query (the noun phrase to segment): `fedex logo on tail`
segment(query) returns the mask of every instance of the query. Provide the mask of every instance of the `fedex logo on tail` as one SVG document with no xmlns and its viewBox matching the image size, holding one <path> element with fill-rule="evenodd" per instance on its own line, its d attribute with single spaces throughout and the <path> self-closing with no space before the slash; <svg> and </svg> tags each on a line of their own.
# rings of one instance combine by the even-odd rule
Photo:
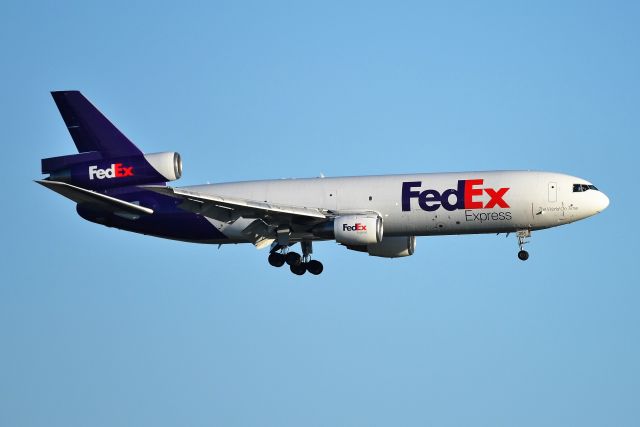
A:
<svg viewBox="0 0 640 427">
<path fill-rule="evenodd" d="M 442 192 L 432 189 L 427 189 L 423 191 L 413 189 L 422 187 L 422 181 L 417 181 L 403 182 L 402 187 L 402 211 L 411 211 L 411 199 L 417 199 L 421 209 L 425 211 L 434 211 L 438 209 L 442 206 L 445 210 L 452 211 L 460 209 L 489 209 L 497 207 L 504 208 L 510 207 L 503 198 L 510 188 L 508 187 L 496 189 L 492 188 L 482 188 L 484 179 L 470 179 L 468 180 L 458 180 L 457 188 L 448 189 Z M 485 204 L 481 199 L 484 194 L 489 195 L 489 199 Z"/>
<path fill-rule="evenodd" d="M 96 178 L 100 180 L 104 179 L 119 178 L 134 176 L 133 170 L 133 166 L 128 167 L 124 167 L 122 163 L 116 163 L 111 165 L 111 167 L 107 169 L 100 169 L 95 165 L 89 167 L 89 179 L 92 180 Z"/>
</svg>

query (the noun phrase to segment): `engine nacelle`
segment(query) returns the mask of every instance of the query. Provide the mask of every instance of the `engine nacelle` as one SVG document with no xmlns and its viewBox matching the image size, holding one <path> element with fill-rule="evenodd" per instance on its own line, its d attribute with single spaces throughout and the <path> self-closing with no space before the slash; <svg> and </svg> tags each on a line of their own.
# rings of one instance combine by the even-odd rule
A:
<svg viewBox="0 0 640 427">
<path fill-rule="evenodd" d="M 144 154 L 145 160 L 159 173 L 168 181 L 173 181 L 179 179 L 182 174 L 182 162 L 180 154 L 176 152 L 163 152 L 159 153 Z"/>
<path fill-rule="evenodd" d="M 333 232 L 335 240 L 339 243 L 347 245 L 365 245 L 378 243 L 382 241 L 383 233 L 383 227 L 382 218 L 377 215 L 345 215 L 336 217 L 333 224 Z"/>
<path fill-rule="evenodd" d="M 64 168 L 46 172 L 51 174 L 49 179 L 68 183 L 91 189 L 101 189 L 172 181 L 180 178 L 182 173 L 182 163 L 180 155 L 175 152 L 162 152 L 128 157 L 88 160 L 84 160 L 82 155 L 77 155 L 81 162 L 73 162 L 73 156 L 68 156 L 67 162 L 72 163 Z"/>
<path fill-rule="evenodd" d="M 388 258 L 393 258 L 411 256 L 415 251 L 416 240 L 415 236 L 395 236 L 393 237 L 385 237 L 381 242 L 364 245 L 347 245 L 348 249 L 361 252 L 365 252 L 372 256 Z"/>
<path fill-rule="evenodd" d="M 413 255 L 415 251 L 416 241 L 415 236 L 401 236 L 395 237 L 386 237 L 379 243 L 367 245 L 367 251 L 371 257 L 372 256 L 391 258 L 404 257 Z"/>
</svg>

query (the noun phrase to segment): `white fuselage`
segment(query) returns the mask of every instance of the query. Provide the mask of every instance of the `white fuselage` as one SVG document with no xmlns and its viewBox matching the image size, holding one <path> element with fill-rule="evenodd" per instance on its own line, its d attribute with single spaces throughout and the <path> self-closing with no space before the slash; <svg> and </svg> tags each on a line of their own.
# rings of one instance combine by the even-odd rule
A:
<svg viewBox="0 0 640 427">
<path fill-rule="evenodd" d="M 206 194 L 225 195 L 291 206 L 326 209 L 339 215 L 365 211 L 378 213 L 384 220 L 384 236 L 417 236 L 512 232 L 520 230 L 537 230 L 565 224 L 589 217 L 605 209 L 609 203 L 607 196 L 593 187 L 585 191 L 574 191 L 574 185 L 590 186 L 587 180 L 559 173 L 524 171 L 492 171 L 488 172 L 466 172 L 326 178 L 268 180 L 216 184 L 186 187 L 191 190 Z M 209 220 L 232 241 L 247 241 L 240 232 L 246 225 L 241 220 L 231 224 Z"/>
<path fill-rule="evenodd" d="M 584 179 L 557 173 L 524 171 L 496 171 L 250 181 L 176 188 L 165 184 L 182 176 L 182 158 L 175 152 L 146 154 L 128 139 L 78 91 L 54 91 L 52 95 L 80 154 L 42 159 L 42 172 L 50 175 L 38 183 L 75 202 L 77 214 L 88 221 L 137 233 L 181 241 L 207 244 L 250 243 L 259 249 L 269 247 L 268 263 L 276 268 L 287 264 L 293 274 L 322 274 L 323 264 L 312 257 L 314 240 L 334 241 L 353 251 L 364 252 L 376 257 L 395 258 L 410 256 L 415 250 L 417 236 L 515 232 L 519 247 L 518 258 L 524 261 L 530 256 L 523 248 L 532 231 L 570 223 L 599 213 L 609 205 L 608 197 Z M 299 244 L 301 253 L 293 252 L 290 247 Z"/>
</svg>

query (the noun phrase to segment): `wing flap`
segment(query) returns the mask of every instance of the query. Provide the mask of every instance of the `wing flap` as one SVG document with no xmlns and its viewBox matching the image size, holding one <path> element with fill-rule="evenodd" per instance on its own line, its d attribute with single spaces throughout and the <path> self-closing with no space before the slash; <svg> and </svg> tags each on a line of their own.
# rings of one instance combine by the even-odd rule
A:
<svg viewBox="0 0 640 427">
<path fill-rule="evenodd" d="M 43 180 L 37 180 L 36 182 L 51 190 L 60 194 L 79 204 L 88 204 L 98 206 L 102 209 L 118 214 L 141 215 L 148 215 L 153 214 L 153 210 L 133 203 L 128 202 L 96 192 L 62 182 Z"/>
</svg>

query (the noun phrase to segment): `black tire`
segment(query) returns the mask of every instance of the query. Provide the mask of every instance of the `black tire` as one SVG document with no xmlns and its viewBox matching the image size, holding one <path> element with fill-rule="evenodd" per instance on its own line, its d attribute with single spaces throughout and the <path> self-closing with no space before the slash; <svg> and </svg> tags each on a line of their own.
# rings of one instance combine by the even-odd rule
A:
<svg viewBox="0 0 640 427">
<path fill-rule="evenodd" d="M 304 275 L 307 270 L 306 265 L 305 263 L 301 263 L 297 265 L 291 265 L 290 268 L 291 272 L 299 276 Z"/>
<path fill-rule="evenodd" d="M 295 252 L 289 252 L 285 255 L 284 255 L 286 263 L 291 266 L 296 266 L 301 264 L 302 260 L 302 259 L 301 255 Z"/>
<path fill-rule="evenodd" d="M 274 252 L 269 255 L 268 260 L 269 264 L 275 267 L 282 267 L 285 263 L 285 258 L 283 254 L 276 252 Z"/>
<path fill-rule="evenodd" d="M 312 260 L 308 262 L 306 267 L 308 272 L 314 275 L 318 275 L 322 273 L 323 269 L 323 264 L 320 262 L 316 260 Z"/>
<path fill-rule="evenodd" d="M 518 258 L 523 261 L 526 261 L 529 257 L 529 253 L 526 251 L 524 250 L 522 250 L 518 252 Z"/>
</svg>

